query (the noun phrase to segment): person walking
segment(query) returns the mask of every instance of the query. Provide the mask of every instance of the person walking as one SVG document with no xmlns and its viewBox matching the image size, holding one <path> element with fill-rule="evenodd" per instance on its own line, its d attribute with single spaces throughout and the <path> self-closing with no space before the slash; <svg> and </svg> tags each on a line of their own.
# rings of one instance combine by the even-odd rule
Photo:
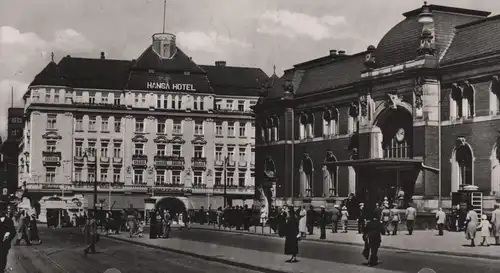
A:
<svg viewBox="0 0 500 273">
<path fill-rule="evenodd" d="M 170 234 L 172 221 L 172 217 L 170 214 L 169 210 L 167 210 L 164 212 L 164 216 L 163 218 L 164 222 L 163 231 L 163 238 L 169 238 Z"/>
<path fill-rule="evenodd" d="M 489 243 L 487 239 L 490 235 L 490 234 L 492 227 L 491 223 L 487 220 L 487 215 L 482 215 L 482 220 L 477 228 L 481 232 L 482 242 L 479 244 L 482 246 L 487 245 L 485 246 L 489 247 Z"/>
<path fill-rule="evenodd" d="M 363 236 L 363 239 L 365 243 L 363 252 L 362 253 L 364 257 L 368 260 L 368 265 L 372 266 L 376 265 L 380 262 L 378 258 L 378 251 L 380 247 L 382 240 L 381 234 L 385 234 L 386 229 L 385 228 L 380 221 L 379 215 L 374 214 L 370 221 L 366 225 Z"/>
<path fill-rule="evenodd" d="M 311 205 L 309 208 L 308 212 L 307 210 L 306 223 L 309 236 L 310 234 L 311 236 L 314 232 L 314 226 L 316 218 L 316 212 L 314 211 L 314 207 Z"/>
<path fill-rule="evenodd" d="M 26 211 L 22 210 L 20 214 L 20 216 L 17 228 L 17 237 L 15 243 L 16 246 L 20 245 L 20 243 L 23 239 L 26 243 L 26 245 L 31 246 L 31 243 L 28 236 L 28 231 L 29 219 L 26 215 Z"/>
<path fill-rule="evenodd" d="M 388 207 L 389 206 L 384 206 L 384 208 L 381 213 L 381 217 L 380 221 L 381 221 L 384 227 L 385 233 L 384 231 L 384 235 L 390 235 L 389 228 L 391 220 L 391 212 Z"/>
<path fill-rule="evenodd" d="M 301 237 L 301 238 L 305 238 L 307 233 L 307 213 L 306 208 L 307 207 L 303 206 L 300 211 L 299 216 L 299 230 Z"/>
<path fill-rule="evenodd" d="M 466 234 L 466 239 L 471 241 L 470 245 L 471 247 L 475 247 L 475 243 L 474 241 L 478 224 L 478 217 L 477 213 L 473 210 L 472 206 L 469 206 L 469 210 L 466 217 L 466 228 L 465 232 Z"/>
<path fill-rule="evenodd" d="M 495 207 L 494 212 L 493 210 L 492 214 L 491 222 L 493 226 L 493 234 L 495 238 L 495 244 L 498 245 L 500 244 L 500 204 L 496 203 L 494 207 Z"/>
<path fill-rule="evenodd" d="M 442 208 L 439 208 L 436 214 L 436 218 L 438 230 L 438 234 L 439 236 L 443 236 L 445 221 L 446 223 L 446 215 Z"/>
<path fill-rule="evenodd" d="M 328 221 L 328 216 L 326 210 L 325 211 L 325 206 L 320 206 L 321 210 L 319 216 L 320 237 L 320 239 L 326 239 L 326 225 Z"/>
<path fill-rule="evenodd" d="M 42 241 L 39 236 L 39 232 L 37 226 L 36 216 L 33 214 L 32 216 L 31 214 L 29 225 L 29 239 L 31 243 L 36 242 L 40 245 L 41 243 L 42 245 Z"/>
<path fill-rule="evenodd" d="M 397 235 L 398 227 L 398 226 L 401 221 L 399 211 L 395 202 L 393 205 L 393 207 L 391 210 L 391 221 L 393 229 L 392 234 L 393 236 Z"/>
<path fill-rule="evenodd" d="M 334 207 L 332 210 L 331 218 L 332 226 L 332 233 L 337 233 L 338 229 L 338 224 L 340 217 L 339 205 L 334 205 Z"/>
<path fill-rule="evenodd" d="M 412 235 L 414 228 L 417 212 L 412 203 L 409 203 L 408 207 L 406 210 L 405 216 L 407 229 L 409 235 Z"/>
<path fill-rule="evenodd" d="M 364 203 L 360 203 L 359 206 L 359 210 L 357 222 L 358 226 L 358 234 L 363 234 L 364 232 L 364 228 L 366 223 L 366 219 L 365 212 Z"/>
<path fill-rule="evenodd" d="M 12 242 L 16 235 L 16 231 L 13 220 L 6 215 L 7 206 L 6 202 L 2 200 L 0 203 L 0 238 L 2 238 L 0 245 L 0 268 L 1 272 L 5 272 L 8 258 L 8 254 L 11 248 Z"/>
<path fill-rule="evenodd" d="M 349 214 L 346 206 L 343 206 L 341 212 L 341 221 L 342 225 L 343 233 L 347 233 L 348 220 Z"/>
<path fill-rule="evenodd" d="M 291 258 L 285 262 L 298 262 L 296 257 L 299 252 L 298 245 L 298 241 L 300 236 L 298 228 L 298 222 L 296 216 L 294 212 L 293 207 L 290 207 L 287 216 L 287 220 L 285 228 L 285 252 L 284 250 L 285 255 L 291 255 Z"/>
<path fill-rule="evenodd" d="M 84 228 L 85 241 L 87 246 L 84 249 L 84 255 L 86 256 L 90 250 L 93 254 L 94 253 L 96 252 L 95 247 L 98 240 L 98 235 L 97 222 L 96 220 L 93 212 L 91 212 L 88 217 L 87 222 Z"/>
</svg>

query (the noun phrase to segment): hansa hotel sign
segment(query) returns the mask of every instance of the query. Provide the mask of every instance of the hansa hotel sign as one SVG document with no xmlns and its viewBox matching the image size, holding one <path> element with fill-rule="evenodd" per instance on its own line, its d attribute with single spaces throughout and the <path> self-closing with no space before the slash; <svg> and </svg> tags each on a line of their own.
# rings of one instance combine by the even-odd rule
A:
<svg viewBox="0 0 500 273">
<path fill-rule="evenodd" d="M 146 84 L 146 88 L 149 89 L 157 90 L 176 91 L 196 91 L 196 90 L 193 84 L 179 83 L 174 83 L 169 79 L 160 79 L 156 81 L 147 81 Z"/>
</svg>

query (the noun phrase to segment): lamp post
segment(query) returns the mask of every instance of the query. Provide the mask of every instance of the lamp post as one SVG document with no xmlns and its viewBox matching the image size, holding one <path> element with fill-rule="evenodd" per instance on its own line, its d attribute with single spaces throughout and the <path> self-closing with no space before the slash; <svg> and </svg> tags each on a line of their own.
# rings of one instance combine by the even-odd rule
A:
<svg viewBox="0 0 500 273">
<path fill-rule="evenodd" d="M 227 167 L 229 158 L 227 155 L 224 159 L 224 179 L 223 183 L 224 189 L 223 196 L 224 204 L 224 208 L 226 208 L 227 204 Z"/>
<path fill-rule="evenodd" d="M 97 178 L 97 169 L 99 165 L 98 160 L 97 151 L 89 148 L 88 147 L 85 151 L 84 156 L 87 160 L 87 172 L 88 170 L 88 157 L 90 156 L 94 156 L 95 158 L 94 178 L 94 182 L 93 201 L 94 199 L 93 209 L 94 213 L 97 212 L 97 193 L 98 189 L 97 184 L 98 183 Z"/>
</svg>

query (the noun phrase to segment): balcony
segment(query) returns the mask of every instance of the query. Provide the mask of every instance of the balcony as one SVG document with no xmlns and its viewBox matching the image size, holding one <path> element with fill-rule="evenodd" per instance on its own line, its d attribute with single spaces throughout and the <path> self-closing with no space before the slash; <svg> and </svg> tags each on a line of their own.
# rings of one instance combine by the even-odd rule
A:
<svg viewBox="0 0 500 273">
<path fill-rule="evenodd" d="M 131 184 L 125 185 L 124 186 L 125 191 L 130 192 L 142 192 L 140 193 L 146 192 L 148 191 L 150 187 L 148 187 L 147 183 L 144 182 L 144 183 Z"/>
<path fill-rule="evenodd" d="M 222 160 L 216 160 L 215 162 L 215 166 L 220 166 L 220 167 L 224 166 L 224 161 Z"/>
<path fill-rule="evenodd" d="M 96 160 L 96 157 L 94 156 L 89 156 L 85 157 L 87 158 L 87 163 L 90 163 L 95 164 Z"/>
<path fill-rule="evenodd" d="M 72 186 L 75 190 L 84 191 L 93 191 L 95 183 L 97 183 L 98 189 L 99 190 L 110 190 L 110 186 L 112 190 L 113 189 L 123 189 L 124 185 L 124 182 L 106 182 L 96 181 L 98 182 L 90 181 L 74 181 L 72 182 Z"/>
<path fill-rule="evenodd" d="M 230 167 L 235 167 L 236 163 L 234 160 L 228 160 L 227 162 L 227 166 Z"/>
<path fill-rule="evenodd" d="M 105 163 L 109 164 L 110 162 L 110 158 L 106 156 L 107 157 L 101 156 L 100 159 L 100 163 Z"/>
<path fill-rule="evenodd" d="M 184 162 L 184 157 L 170 156 L 168 157 L 167 158 L 167 168 L 172 169 L 184 169 L 185 161 Z"/>
<path fill-rule="evenodd" d="M 245 186 L 231 185 L 227 185 L 226 189 L 226 193 L 228 194 L 245 195 L 254 195 L 255 191 L 255 187 L 253 186 Z M 219 194 L 223 194 L 224 192 L 224 186 L 222 185 L 215 185 L 213 189 L 213 192 Z"/>
<path fill-rule="evenodd" d="M 84 157 L 82 156 L 74 156 L 74 163 L 77 164 L 84 164 Z"/>
<path fill-rule="evenodd" d="M 239 161 L 238 163 L 238 167 L 246 167 L 247 166 L 247 162 L 245 161 Z"/>
<path fill-rule="evenodd" d="M 51 165 L 60 166 L 61 156 L 61 152 L 45 151 L 43 152 L 42 153 L 42 158 L 43 164 L 44 166 Z"/>
<path fill-rule="evenodd" d="M 147 155 L 133 155 L 132 158 L 132 164 L 135 166 L 146 166 L 148 161 Z"/>
<path fill-rule="evenodd" d="M 123 159 L 119 157 L 113 157 L 113 164 L 116 165 L 122 165 L 123 161 Z"/>
<path fill-rule="evenodd" d="M 154 187 L 152 187 L 148 188 L 148 193 L 151 194 L 163 194 L 161 193 L 170 194 L 190 194 L 194 191 L 192 189 L 184 186 L 184 184 L 168 183 L 155 183 Z"/>
<path fill-rule="evenodd" d="M 168 157 L 167 156 L 157 155 L 154 158 L 154 163 L 155 167 L 164 168 L 168 167 L 167 166 Z"/>
<path fill-rule="evenodd" d="M 193 169 L 201 169 L 205 170 L 206 169 L 207 161 L 205 157 L 200 157 L 198 158 L 192 158 L 191 161 L 192 161 L 192 165 Z"/>
<path fill-rule="evenodd" d="M 30 190 L 48 192 L 59 192 L 64 190 L 69 191 L 72 189 L 72 185 L 68 184 L 48 183 L 27 183 L 26 186 L 27 189 Z"/>
</svg>

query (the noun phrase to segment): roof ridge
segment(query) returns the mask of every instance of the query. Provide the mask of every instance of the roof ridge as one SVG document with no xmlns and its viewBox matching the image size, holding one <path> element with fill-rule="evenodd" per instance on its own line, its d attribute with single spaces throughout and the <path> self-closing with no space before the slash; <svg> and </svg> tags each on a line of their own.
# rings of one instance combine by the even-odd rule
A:
<svg viewBox="0 0 500 273">
<path fill-rule="evenodd" d="M 483 23 L 500 19 L 500 14 L 481 19 L 476 20 L 471 22 L 455 26 L 456 29 L 459 30 L 472 26 L 478 25 L 482 23 Z"/>
<path fill-rule="evenodd" d="M 452 36 L 448 43 L 445 47 L 438 59 L 438 63 L 439 63 L 443 60 L 452 44 L 456 36 L 457 31 L 455 27 L 452 32 Z"/>
</svg>

